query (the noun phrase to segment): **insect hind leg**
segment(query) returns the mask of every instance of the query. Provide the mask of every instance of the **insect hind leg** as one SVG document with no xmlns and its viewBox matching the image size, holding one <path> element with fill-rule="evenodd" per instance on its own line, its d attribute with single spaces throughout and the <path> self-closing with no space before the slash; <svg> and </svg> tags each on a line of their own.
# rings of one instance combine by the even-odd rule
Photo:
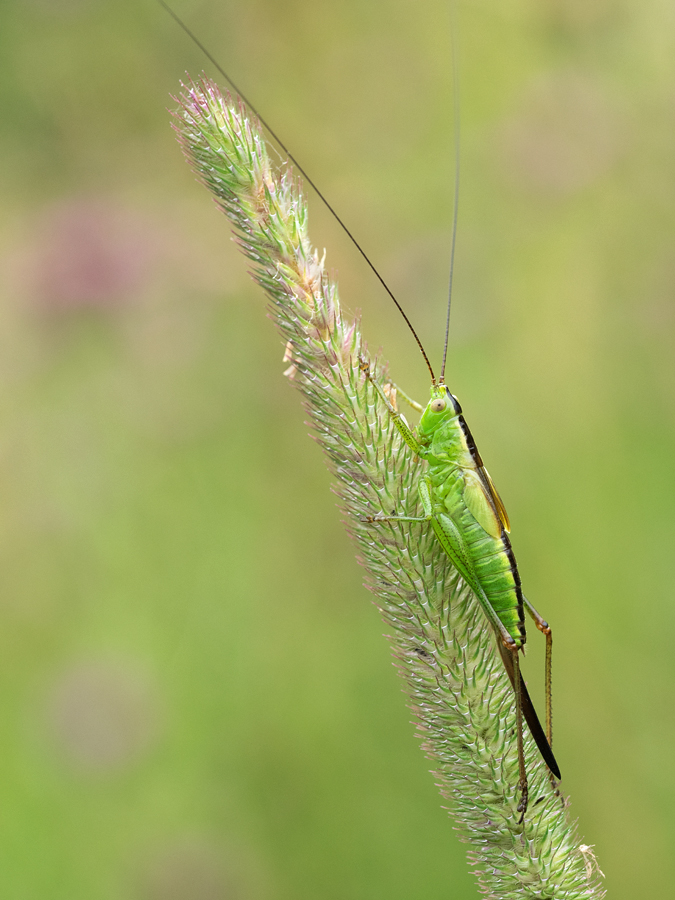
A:
<svg viewBox="0 0 675 900">
<path fill-rule="evenodd" d="M 546 641 L 545 676 L 546 731 L 548 743 L 552 748 L 552 631 L 550 626 L 546 620 L 542 617 L 531 603 L 523 596 L 524 607 L 535 623 L 537 628 L 545 635 Z"/>
<path fill-rule="evenodd" d="M 550 625 L 543 618 L 532 604 L 523 595 L 524 606 L 528 613 L 535 623 L 537 628 L 543 633 L 546 639 L 545 678 L 546 731 L 546 737 L 550 747 L 552 748 L 552 633 Z M 559 783 L 549 768 L 549 778 L 554 792 L 565 808 L 566 802 L 559 788 Z"/>
</svg>

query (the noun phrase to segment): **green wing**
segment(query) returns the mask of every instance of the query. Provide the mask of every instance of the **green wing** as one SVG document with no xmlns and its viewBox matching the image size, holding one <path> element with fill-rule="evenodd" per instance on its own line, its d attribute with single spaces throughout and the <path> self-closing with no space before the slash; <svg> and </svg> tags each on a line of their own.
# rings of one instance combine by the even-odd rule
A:
<svg viewBox="0 0 675 900">
<path fill-rule="evenodd" d="M 476 469 L 465 468 L 463 472 L 464 480 L 464 502 L 476 520 L 487 533 L 496 538 L 501 537 L 502 525 L 506 532 L 510 532 L 510 523 L 502 501 L 486 469 L 482 465 Z"/>
<path fill-rule="evenodd" d="M 500 496 L 497 491 L 487 470 L 484 466 L 480 466 L 479 473 L 489 492 L 496 511 L 507 533 L 510 533 L 510 524 L 508 516 Z"/>
</svg>

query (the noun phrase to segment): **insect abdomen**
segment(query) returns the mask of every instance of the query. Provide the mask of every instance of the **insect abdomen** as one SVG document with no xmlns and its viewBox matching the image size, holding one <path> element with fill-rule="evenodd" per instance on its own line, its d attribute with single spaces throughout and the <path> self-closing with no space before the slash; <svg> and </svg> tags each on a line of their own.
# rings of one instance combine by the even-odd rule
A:
<svg viewBox="0 0 675 900">
<path fill-rule="evenodd" d="M 524 644 L 523 604 L 518 570 L 508 537 L 504 531 L 498 538 L 491 535 L 478 523 L 468 508 L 458 500 L 457 492 L 451 490 L 446 493 L 444 506 L 448 514 L 457 525 L 462 535 L 468 569 L 518 648 Z M 462 478 L 446 479 L 446 492 L 448 483 L 457 482 Z"/>
</svg>

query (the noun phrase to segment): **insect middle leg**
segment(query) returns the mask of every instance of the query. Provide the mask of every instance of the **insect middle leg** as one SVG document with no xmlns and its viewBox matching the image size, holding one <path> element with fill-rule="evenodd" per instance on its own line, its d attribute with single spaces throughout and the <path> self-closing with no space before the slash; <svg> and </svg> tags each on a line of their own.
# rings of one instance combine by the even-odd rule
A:
<svg viewBox="0 0 675 900">
<path fill-rule="evenodd" d="M 433 517 L 430 489 L 427 481 L 424 478 L 419 485 L 419 491 L 425 515 L 416 517 L 395 515 L 386 516 L 382 515 L 369 516 L 364 520 L 369 523 L 390 522 L 429 522 Z"/>
</svg>

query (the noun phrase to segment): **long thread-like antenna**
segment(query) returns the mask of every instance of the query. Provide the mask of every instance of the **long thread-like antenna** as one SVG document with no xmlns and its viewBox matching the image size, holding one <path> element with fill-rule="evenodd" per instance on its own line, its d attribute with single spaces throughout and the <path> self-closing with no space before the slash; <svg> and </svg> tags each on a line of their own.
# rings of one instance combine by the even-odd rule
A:
<svg viewBox="0 0 675 900">
<path fill-rule="evenodd" d="M 454 19 L 455 7 L 454 0 L 451 0 L 450 9 L 450 19 L 451 51 L 453 67 L 453 106 L 454 128 L 455 164 L 454 202 L 451 247 L 449 283 L 444 349 L 440 377 L 440 383 L 444 383 L 449 337 L 450 320 L 457 230 L 459 201 L 460 169 L 460 106 L 459 81 L 455 23 Z"/>
<path fill-rule="evenodd" d="M 406 313 L 378 271 L 337 213 L 302 166 L 298 162 L 275 132 L 204 45 L 167 3 L 163 0 L 158 0 L 158 2 L 210 61 L 221 75 L 226 79 L 230 86 L 249 108 L 313 189 L 356 248 L 377 278 L 399 311 L 416 341 L 431 375 L 432 383 L 436 383 L 434 372 L 423 346 Z"/>
</svg>

